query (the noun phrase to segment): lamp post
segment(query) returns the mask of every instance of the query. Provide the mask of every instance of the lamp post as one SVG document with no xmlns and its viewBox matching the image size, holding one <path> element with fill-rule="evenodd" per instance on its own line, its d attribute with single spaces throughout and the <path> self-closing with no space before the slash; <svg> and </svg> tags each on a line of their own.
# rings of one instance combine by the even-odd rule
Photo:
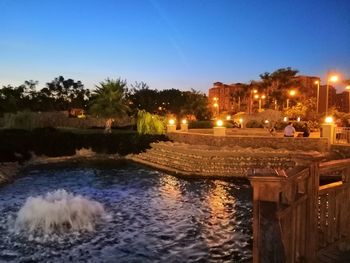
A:
<svg viewBox="0 0 350 263">
<path fill-rule="evenodd" d="M 294 96 L 296 95 L 296 91 L 294 90 L 290 90 L 289 92 L 289 96 L 293 97 Z M 288 110 L 289 106 L 289 98 L 287 98 L 287 106 L 286 104 Z"/>
<path fill-rule="evenodd" d="M 319 111 L 319 96 L 320 82 L 319 80 L 316 80 L 315 83 L 317 86 L 317 97 L 316 101 L 317 99 L 316 104 L 316 111 L 318 115 Z"/>
<path fill-rule="evenodd" d="M 326 116 L 328 116 L 328 105 L 329 107 L 328 103 L 329 104 L 328 100 L 329 94 L 329 82 L 336 82 L 338 81 L 338 77 L 337 75 L 333 75 L 329 77 L 327 74 L 327 78 L 326 93 Z"/>
<path fill-rule="evenodd" d="M 350 114 L 350 85 L 347 85 L 345 89 L 348 91 L 348 96 L 349 94 L 348 101 L 348 109 Z"/>
<path fill-rule="evenodd" d="M 218 98 L 216 97 L 213 98 L 214 103 L 213 106 L 215 109 L 215 114 L 216 116 L 219 115 L 219 109 Z"/>
<path fill-rule="evenodd" d="M 250 93 L 250 97 L 249 110 L 249 116 L 252 112 L 253 104 L 253 94 L 256 94 L 258 91 L 256 89 L 252 89 Z"/>
<path fill-rule="evenodd" d="M 254 98 L 258 100 L 259 107 L 258 111 L 261 112 L 262 108 L 261 110 L 262 106 L 262 100 L 266 98 L 266 96 L 264 95 L 255 94 L 254 97 Z"/>
</svg>

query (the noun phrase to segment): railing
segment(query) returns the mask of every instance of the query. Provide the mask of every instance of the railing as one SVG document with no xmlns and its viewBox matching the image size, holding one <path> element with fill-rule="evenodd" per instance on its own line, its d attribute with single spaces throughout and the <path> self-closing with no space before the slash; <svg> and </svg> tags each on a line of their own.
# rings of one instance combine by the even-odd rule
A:
<svg viewBox="0 0 350 263">
<path fill-rule="evenodd" d="M 334 143 L 337 144 L 350 144 L 350 127 L 335 127 L 334 138 Z"/>
<path fill-rule="evenodd" d="M 307 167 L 297 167 L 290 171 L 273 175 L 260 175 L 256 173 L 248 176 L 253 187 L 253 262 L 315 262 L 318 251 L 339 242 L 350 239 L 350 159 L 326 162 L 320 164 L 316 161 Z M 320 185 L 320 177 L 322 182 L 329 182 L 324 185 Z"/>
<path fill-rule="evenodd" d="M 333 161 L 320 164 L 320 168 L 319 172 L 321 177 L 334 182 L 325 185 L 319 186 L 318 203 L 318 215 L 317 219 L 318 233 L 318 250 L 339 241 L 349 239 L 350 235 L 349 225 L 350 223 L 350 159 Z"/>
</svg>

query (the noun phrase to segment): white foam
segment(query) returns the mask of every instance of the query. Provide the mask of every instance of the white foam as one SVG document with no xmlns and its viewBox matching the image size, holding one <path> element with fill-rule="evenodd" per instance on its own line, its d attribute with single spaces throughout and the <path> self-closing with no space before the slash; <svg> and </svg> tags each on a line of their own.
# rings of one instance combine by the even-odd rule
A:
<svg viewBox="0 0 350 263">
<path fill-rule="evenodd" d="M 80 195 L 74 195 L 62 189 L 51 192 L 48 192 L 45 196 L 29 197 L 18 213 L 14 225 L 14 232 L 19 233 L 26 232 L 29 236 L 36 235 L 48 235 L 54 233 L 61 234 L 61 233 L 85 231 L 94 231 L 96 223 L 107 217 L 103 205 L 98 202 L 90 200 Z"/>
</svg>

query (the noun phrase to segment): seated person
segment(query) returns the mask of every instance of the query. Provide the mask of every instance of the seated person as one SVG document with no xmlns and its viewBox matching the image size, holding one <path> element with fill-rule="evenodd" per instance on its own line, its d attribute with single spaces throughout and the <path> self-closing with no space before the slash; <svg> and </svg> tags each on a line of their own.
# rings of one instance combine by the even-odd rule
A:
<svg viewBox="0 0 350 263">
<path fill-rule="evenodd" d="M 304 125 L 303 137 L 309 137 L 311 132 L 310 131 L 309 127 L 308 126 L 306 122 Z"/>
<path fill-rule="evenodd" d="M 285 127 L 284 132 L 284 137 L 294 137 L 295 129 L 293 126 L 292 122 L 288 122 L 290 123 Z"/>
</svg>

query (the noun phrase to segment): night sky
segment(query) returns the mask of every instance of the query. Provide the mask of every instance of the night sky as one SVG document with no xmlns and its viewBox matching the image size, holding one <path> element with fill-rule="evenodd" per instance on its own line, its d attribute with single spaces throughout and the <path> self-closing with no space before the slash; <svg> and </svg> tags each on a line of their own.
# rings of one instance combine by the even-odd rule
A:
<svg viewBox="0 0 350 263">
<path fill-rule="evenodd" d="M 38 80 L 40 88 L 59 75 L 81 81 L 89 88 L 109 77 L 127 79 L 130 84 L 136 81 L 145 81 L 153 89 L 174 88 L 185 90 L 192 88 L 206 92 L 216 80 L 227 83 L 242 82 L 257 79 L 259 74 L 266 71 L 270 72 L 282 67 L 290 66 L 299 70 L 302 75 L 317 75 L 324 78 L 328 70 L 341 72 L 344 78 L 350 78 L 350 0 L 226 0 L 113 0 L 0 0 L 0 85 L 18 85 L 29 79 Z"/>
</svg>

